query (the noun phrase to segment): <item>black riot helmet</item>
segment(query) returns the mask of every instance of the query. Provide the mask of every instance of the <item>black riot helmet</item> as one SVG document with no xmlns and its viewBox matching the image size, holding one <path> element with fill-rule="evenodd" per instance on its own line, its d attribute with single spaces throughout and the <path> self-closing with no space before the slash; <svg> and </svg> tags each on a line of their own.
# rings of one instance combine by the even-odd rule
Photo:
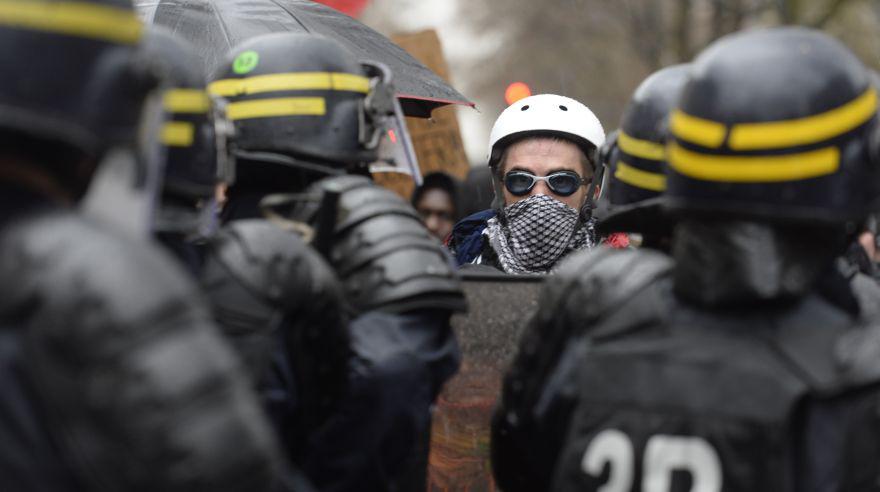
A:
<svg viewBox="0 0 880 492">
<path fill-rule="evenodd" d="M 354 56 L 333 40 L 312 34 L 277 33 L 257 37 L 238 45 L 214 74 L 209 89 L 212 95 L 225 98 L 227 116 L 235 125 L 235 156 L 243 160 L 277 164 L 324 174 L 341 174 L 354 171 L 366 171 L 366 166 L 376 159 L 380 140 L 385 136 L 384 129 L 378 120 L 393 112 L 396 101 L 390 82 L 390 74 L 362 65 Z M 245 166 L 239 163 L 239 172 L 246 172 Z"/>
<path fill-rule="evenodd" d="M 148 56 L 152 56 L 160 66 L 165 84 L 162 101 L 165 118 L 159 138 L 166 149 L 166 155 L 163 184 L 163 194 L 186 199 L 191 198 L 197 199 L 212 197 L 219 177 L 215 129 L 212 114 L 212 104 L 206 90 L 206 79 L 200 68 L 200 60 L 193 46 L 160 26 L 151 26 L 145 37 L 144 45 Z"/>
<path fill-rule="evenodd" d="M 623 114 L 620 128 L 608 138 L 599 153 L 602 165 L 607 167 L 607 180 L 605 194 L 609 204 L 607 214 L 599 226 L 601 232 L 636 232 L 648 234 L 668 234 L 672 226 L 661 211 L 661 195 L 666 189 L 666 152 L 665 145 L 667 118 L 675 105 L 688 78 L 690 67 L 687 63 L 660 69 L 642 82 L 634 93 Z"/>
<path fill-rule="evenodd" d="M 96 160 L 113 146 L 129 146 L 136 141 L 139 125 L 147 96 L 156 86 L 157 80 L 149 65 L 142 62 L 137 55 L 143 27 L 129 0 L 82 0 L 76 1 L 50 0 L 0 0 L 0 65 L 8 72 L 0 84 L 0 134 L 21 136 L 27 141 L 72 149 Z M 81 176 L 64 169 L 55 169 L 65 186 L 82 187 L 92 175 Z"/>
<path fill-rule="evenodd" d="M 206 233 L 213 222 L 213 200 L 218 181 L 229 182 L 228 167 L 220 164 L 225 161 L 225 156 L 217 152 L 218 137 L 225 138 L 226 134 L 215 125 L 214 107 L 206 89 L 206 80 L 194 47 L 161 26 L 152 26 L 145 37 L 144 46 L 147 55 L 155 61 L 163 78 L 162 106 L 165 117 L 158 138 L 165 151 L 165 164 L 162 178 L 160 204 L 154 218 L 153 228 L 155 232 L 193 234 Z"/>
<path fill-rule="evenodd" d="M 670 120 L 671 137 L 667 149 L 669 172 L 666 198 L 671 208 L 684 214 L 749 219 L 788 223 L 839 224 L 863 218 L 878 196 L 878 164 L 872 142 L 876 141 L 877 121 L 877 93 L 863 64 L 838 41 L 817 31 L 803 28 L 787 27 L 729 35 L 710 46 L 694 61 L 690 79 Z"/>
</svg>

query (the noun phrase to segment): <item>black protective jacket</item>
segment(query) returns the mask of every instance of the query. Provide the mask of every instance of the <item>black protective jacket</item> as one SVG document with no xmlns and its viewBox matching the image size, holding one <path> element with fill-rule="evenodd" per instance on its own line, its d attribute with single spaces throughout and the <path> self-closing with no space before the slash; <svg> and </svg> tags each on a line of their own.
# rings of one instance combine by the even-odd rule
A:
<svg viewBox="0 0 880 492">
<path fill-rule="evenodd" d="M 423 447 L 430 429 L 430 407 L 445 381 L 458 369 L 459 351 L 448 321 L 451 311 L 444 305 L 432 309 L 429 303 L 399 312 L 367 308 L 360 301 L 381 289 L 362 289 L 352 294 L 350 281 L 337 279 L 337 270 L 297 236 L 264 219 L 251 218 L 257 209 L 254 196 L 245 196 L 240 203 L 233 200 L 225 214 L 228 221 L 210 247 L 204 271 L 204 286 L 215 308 L 215 316 L 247 362 L 291 458 L 304 470 L 321 491 L 412 490 L 412 481 L 424 483 L 425 458 L 414 451 Z M 336 239 L 369 255 L 371 244 L 359 244 L 343 237 Z M 353 237 L 370 237 L 368 231 Z M 358 267 L 370 265 L 369 259 Z"/>
<path fill-rule="evenodd" d="M 573 257 L 549 287 L 505 382 L 502 401 L 493 421 L 493 466 L 500 488 L 509 492 L 524 490 L 602 490 L 603 484 L 638 490 L 648 481 L 666 490 L 690 490 L 691 486 L 724 491 L 808 491 L 877 490 L 880 453 L 877 385 L 880 381 L 880 326 L 862 316 L 845 280 L 832 274 L 822 282 L 834 286 L 798 299 L 748 308 L 706 309 L 680 300 L 673 292 L 672 263 L 668 257 L 652 251 L 597 251 Z"/>
<path fill-rule="evenodd" d="M 273 489 L 281 462 L 270 428 L 237 361 L 216 330 L 198 291 L 172 260 L 156 248 L 120 237 L 92 222 L 36 196 L 5 187 L 0 190 L 0 412 L 0 480 L 3 490 L 253 491 Z"/>
</svg>

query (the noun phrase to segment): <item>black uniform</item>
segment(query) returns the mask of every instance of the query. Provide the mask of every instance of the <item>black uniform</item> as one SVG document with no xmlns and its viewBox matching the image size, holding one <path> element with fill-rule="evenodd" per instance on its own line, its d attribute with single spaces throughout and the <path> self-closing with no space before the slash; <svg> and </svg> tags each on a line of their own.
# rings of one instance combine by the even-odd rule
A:
<svg viewBox="0 0 880 492">
<path fill-rule="evenodd" d="M 98 163 L 105 159 L 139 166 L 126 192 L 143 197 L 155 164 L 135 142 L 150 129 L 139 127 L 152 113 L 145 103 L 159 84 L 152 65 L 139 58 L 142 24 L 128 0 L 86 0 L 75 3 L 52 0 L 41 2 L 3 2 L 0 17 L 0 66 L 16 70 L 0 84 L 0 386 L 0 487 L 5 491 L 112 490 L 152 491 L 235 490 L 272 490 L 280 467 L 280 453 L 269 426 L 234 355 L 223 342 L 196 287 L 161 250 L 127 237 L 75 211 L 75 206 L 94 176 Z M 119 221 L 138 224 L 139 232 L 147 233 L 145 221 L 113 209 Z"/>
<path fill-rule="evenodd" d="M 225 224 L 208 254 L 203 284 L 215 308 L 216 317 L 248 363 L 290 455 L 321 491 L 411 490 L 423 486 L 427 445 L 431 406 L 442 385 L 456 371 L 460 354 L 448 321 L 452 312 L 465 307 L 460 285 L 441 246 L 432 239 L 413 208 L 391 192 L 372 184 L 368 178 L 343 174 L 366 172 L 366 165 L 377 160 L 377 145 L 387 134 L 382 124 L 393 109 L 393 91 L 384 71 L 377 77 L 336 43 L 315 35 L 277 34 L 257 37 L 237 47 L 209 86 L 215 95 L 227 97 L 229 118 L 235 122 L 236 182 L 231 186 L 222 217 Z M 273 223 L 263 218 L 267 205 L 286 197 L 294 204 L 292 215 L 274 210 Z M 290 105 L 288 99 L 305 102 L 320 100 L 319 106 Z M 277 107 L 271 106 L 273 96 L 280 98 Z"/>
<path fill-rule="evenodd" d="M 341 284 L 330 266 L 297 236 L 261 218 L 231 221 L 212 243 L 204 272 L 204 287 L 214 306 L 216 318 L 242 354 L 262 390 L 268 408 L 289 453 L 321 490 L 391 490 L 411 468 L 412 450 L 429 431 L 430 408 L 443 383 L 458 369 L 459 351 L 448 323 L 450 314 L 462 301 L 439 246 L 433 243 L 406 202 L 361 178 L 351 178 L 367 200 L 394 204 L 407 214 L 396 218 L 394 211 L 376 207 L 351 224 L 335 242 L 338 257 L 356 261 Z M 424 234 L 423 255 L 407 235 L 407 230 Z M 441 298 L 431 292 L 439 284 L 424 275 L 433 268 L 433 274 L 450 282 L 439 281 Z M 379 272 L 386 261 L 386 278 L 368 274 L 364 269 Z M 369 240 L 374 235 L 379 242 L 397 242 L 381 247 Z M 414 254 L 423 261 L 415 262 L 406 256 Z M 398 236 L 389 235 L 386 226 L 397 232 Z"/>
<path fill-rule="evenodd" d="M 573 324 L 590 330 L 568 339 L 569 344 L 526 413 L 546 435 L 541 438 L 553 448 L 554 490 L 595 490 L 617 479 L 636 484 L 658 479 L 670 485 L 659 490 L 695 490 L 687 487 L 706 487 L 710 490 L 875 490 L 878 440 L 869 429 L 876 428 L 877 392 L 869 389 L 880 381 L 875 348 L 880 332 L 875 324 L 862 324 L 852 301 L 837 297 L 847 289 L 844 279 L 837 279 L 833 299 L 817 293 L 791 303 L 720 313 L 682 302 L 673 294 L 672 261 L 656 252 L 612 252 L 587 259 L 580 265 L 591 272 L 614 268 L 653 273 L 632 284 L 626 295 L 612 300 L 596 292 L 604 286 L 599 275 L 589 274 L 565 281 L 570 292 L 555 289 L 547 296 L 555 307 L 590 301 L 608 308 L 596 317 L 584 312 Z"/>
<path fill-rule="evenodd" d="M 2 192 L 5 213 L 0 228 L 0 294 L 0 318 L 3 329 L 3 422 L 2 482 L 7 490 L 270 490 L 279 464 L 273 438 L 233 354 L 223 344 L 196 290 L 170 259 L 148 247 L 124 239 L 37 196 L 5 188 Z"/>
</svg>

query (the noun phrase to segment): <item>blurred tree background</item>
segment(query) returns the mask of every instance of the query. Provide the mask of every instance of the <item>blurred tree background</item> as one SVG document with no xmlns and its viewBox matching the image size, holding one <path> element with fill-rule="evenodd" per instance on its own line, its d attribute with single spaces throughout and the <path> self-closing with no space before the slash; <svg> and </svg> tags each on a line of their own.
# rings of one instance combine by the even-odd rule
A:
<svg viewBox="0 0 880 492">
<path fill-rule="evenodd" d="M 510 82 L 523 81 L 536 93 L 556 93 L 580 99 L 594 110 L 608 131 L 616 127 L 623 107 L 637 84 L 653 71 L 663 66 L 690 60 L 713 40 L 740 29 L 787 24 L 797 24 L 823 29 L 843 41 L 873 68 L 880 68 L 880 0 L 427 0 L 374 0 L 363 21 L 387 33 L 437 26 L 449 58 L 453 83 L 476 102 L 482 114 L 476 116 L 462 113 L 463 126 L 471 160 L 480 162 L 479 142 L 484 142 L 494 118 L 505 106 L 503 91 Z M 447 15 L 432 26 L 432 9 L 441 4 Z M 450 4 L 454 4 L 454 14 L 449 15 Z"/>
</svg>

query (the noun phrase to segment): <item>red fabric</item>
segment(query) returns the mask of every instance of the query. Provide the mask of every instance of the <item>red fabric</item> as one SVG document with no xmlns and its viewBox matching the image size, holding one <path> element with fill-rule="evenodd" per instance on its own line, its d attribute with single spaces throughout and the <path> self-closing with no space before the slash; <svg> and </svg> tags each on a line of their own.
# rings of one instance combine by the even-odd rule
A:
<svg viewBox="0 0 880 492">
<path fill-rule="evenodd" d="M 624 249 L 630 247 L 630 241 L 628 235 L 624 233 L 612 233 L 605 239 L 604 244 L 612 248 L 617 249 Z"/>
<path fill-rule="evenodd" d="M 352 17 L 358 17 L 366 7 L 370 0 L 315 0 L 319 3 L 324 4 L 342 12 Z"/>
</svg>

